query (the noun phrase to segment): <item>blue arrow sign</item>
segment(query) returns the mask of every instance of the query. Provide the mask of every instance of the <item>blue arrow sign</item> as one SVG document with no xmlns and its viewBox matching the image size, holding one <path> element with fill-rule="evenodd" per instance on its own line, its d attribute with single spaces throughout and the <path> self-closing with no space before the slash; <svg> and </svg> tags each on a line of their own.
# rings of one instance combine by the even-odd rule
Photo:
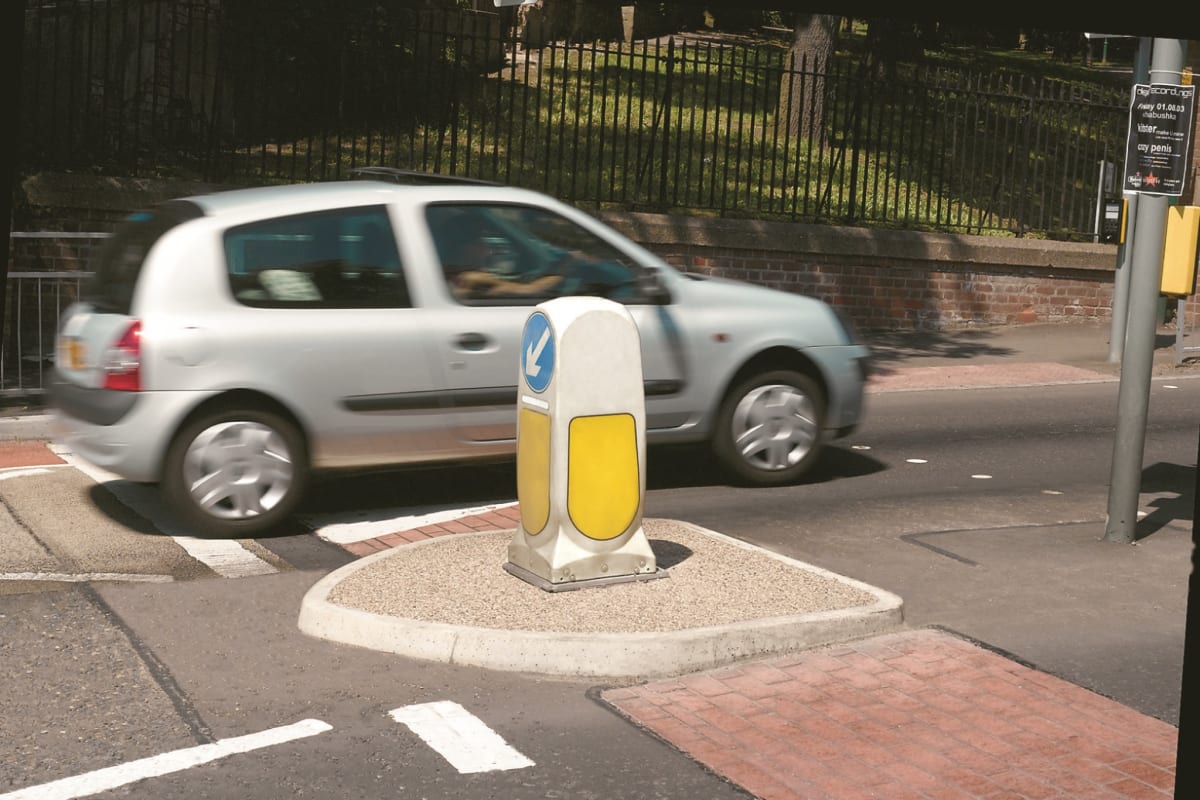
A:
<svg viewBox="0 0 1200 800">
<path fill-rule="evenodd" d="M 527 320 L 524 329 L 521 354 L 521 368 L 524 379 L 529 388 L 537 393 L 543 392 L 548 386 L 553 375 L 555 356 L 554 339 L 548 318 L 541 312 L 534 312 Z"/>
</svg>

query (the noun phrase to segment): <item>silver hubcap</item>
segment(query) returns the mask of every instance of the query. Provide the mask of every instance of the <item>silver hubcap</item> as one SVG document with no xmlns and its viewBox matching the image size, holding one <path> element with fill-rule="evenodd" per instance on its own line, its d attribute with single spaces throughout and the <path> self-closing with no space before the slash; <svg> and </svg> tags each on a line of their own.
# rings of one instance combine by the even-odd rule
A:
<svg viewBox="0 0 1200 800">
<path fill-rule="evenodd" d="M 185 482 L 195 503 L 210 515 L 225 519 L 243 519 L 255 517 L 270 511 L 286 496 L 293 479 L 292 459 L 283 438 L 278 432 L 263 424 L 245 421 L 230 421 L 209 427 L 193 440 L 186 452 L 183 465 Z"/>
<path fill-rule="evenodd" d="M 774 471 L 786 469 L 799 463 L 813 448 L 818 436 L 815 405 L 810 397 L 793 386 L 773 384 L 757 387 L 742 398 L 735 409 L 732 418 L 732 432 L 736 450 L 747 463 L 759 469 Z"/>
</svg>

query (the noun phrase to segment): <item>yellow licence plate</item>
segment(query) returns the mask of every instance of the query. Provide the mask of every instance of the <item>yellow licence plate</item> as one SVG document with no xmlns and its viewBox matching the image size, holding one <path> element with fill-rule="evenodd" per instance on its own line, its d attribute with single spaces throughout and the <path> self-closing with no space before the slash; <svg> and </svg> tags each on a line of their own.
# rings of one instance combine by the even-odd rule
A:
<svg viewBox="0 0 1200 800">
<path fill-rule="evenodd" d="M 63 363 L 70 369 L 83 369 L 85 362 L 85 350 L 84 343 L 77 339 L 71 338 L 67 338 L 62 341 L 60 349 Z"/>
</svg>

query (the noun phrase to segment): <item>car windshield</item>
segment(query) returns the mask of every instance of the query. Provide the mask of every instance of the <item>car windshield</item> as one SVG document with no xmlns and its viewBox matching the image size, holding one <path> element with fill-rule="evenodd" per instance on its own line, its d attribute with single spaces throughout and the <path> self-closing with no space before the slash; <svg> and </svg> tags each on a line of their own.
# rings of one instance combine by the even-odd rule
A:
<svg viewBox="0 0 1200 800">
<path fill-rule="evenodd" d="M 99 311 L 129 315 L 135 286 L 146 256 L 154 244 L 169 230 L 185 221 L 202 216 L 203 212 L 195 204 L 185 201 L 171 201 L 153 209 L 136 212 L 128 217 L 98 251 L 91 264 L 93 275 L 84 290 L 84 299 Z"/>
</svg>

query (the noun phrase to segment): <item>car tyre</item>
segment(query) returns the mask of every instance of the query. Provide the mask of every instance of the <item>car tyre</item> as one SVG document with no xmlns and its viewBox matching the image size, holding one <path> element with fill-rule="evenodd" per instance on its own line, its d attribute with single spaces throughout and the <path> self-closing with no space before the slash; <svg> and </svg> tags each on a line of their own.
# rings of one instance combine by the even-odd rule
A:
<svg viewBox="0 0 1200 800">
<path fill-rule="evenodd" d="M 809 470 L 820 454 L 825 414 L 825 398 L 814 380 L 799 372 L 790 370 L 775 370 L 757 374 L 736 384 L 725 398 L 718 416 L 713 443 L 714 454 L 726 470 L 738 481 L 752 485 L 773 486 L 795 482 Z"/>
<path fill-rule="evenodd" d="M 307 483 L 309 472 L 304 440 L 296 426 L 279 414 L 263 409 L 230 409 L 198 417 L 184 425 L 173 439 L 166 455 L 162 488 L 167 499 L 188 527 L 204 537 L 244 538 L 267 531 L 287 519 L 298 505 Z"/>
</svg>

